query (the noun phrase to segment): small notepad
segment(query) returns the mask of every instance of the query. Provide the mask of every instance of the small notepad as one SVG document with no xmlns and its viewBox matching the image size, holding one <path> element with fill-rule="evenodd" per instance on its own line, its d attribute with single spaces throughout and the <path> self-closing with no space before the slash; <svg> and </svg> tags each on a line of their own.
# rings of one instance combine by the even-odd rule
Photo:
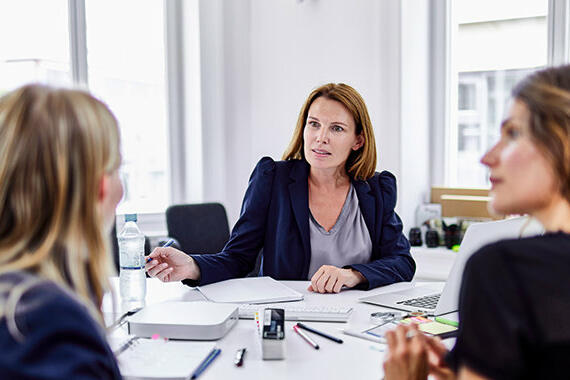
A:
<svg viewBox="0 0 570 380">
<path fill-rule="evenodd" d="M 417 323 L 420 331 L 432 335 L 442 335 L 450 333 L 459 329 L 455 326 L 447 325 L 421 316 L 412 317 L 406 318 L 399 322 L 404 324 Z"/>
<path fill-rule="evenodd" d="M 304 295 L 286 286 L 270 277 L 265 276 L 263 277 L 253 277 L 233 279 L 198 287 L 198 290 L 209 300 L 214 302 L 229 303 L 249 303 L 254 304 L 273 303 L 302 300 Z"/>
<path fill-rule="evenodd" d="M 168 341 L 161 339 L 154 340 L 150 339 L 138 339 L 124 351 L 117 355 L 117 359 L 120 371 L 124 379 L 134 380 L 167 379 L 187 379 L 214 347 L 215 344 L 208 342 Z"/>
</svg>

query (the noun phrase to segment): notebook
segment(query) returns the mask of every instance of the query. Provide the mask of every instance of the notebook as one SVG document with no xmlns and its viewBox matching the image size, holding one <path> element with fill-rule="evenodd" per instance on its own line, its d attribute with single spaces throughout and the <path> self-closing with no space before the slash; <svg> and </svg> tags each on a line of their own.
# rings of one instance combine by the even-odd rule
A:
<svg viewBox="0 0 570 380">
<path fill-rule="evenodd" d="M 209 342 L 170 341 L 159 339 L 131 338 L 130 343 L 126 349 L 116 355 L 119 368 L 124 379 L 133 380 L 169 379 L 174 380 L 181 379 L 188 379 L 192 373 L 216 345 Z M 126 342 L 112 341 L 111 345 L 117 353 L 118 347 L 124 346 Z"/>
<path fill-rule="evenodd" d="M 263 277 L 252 277 L 233 279 L 223 281 L 203 286 L 197 288 L 204 297 L 210 301 L 225 303 L 247 303 L 254 304 L 273 303 L 302 300 L 304 295 L 288 287 L 268 276 Z"/>
<path fill-rule="evenodd" d="M 401 310 L 426 312 L 437 316 L 455 312 L 458 308 L 459 294 L 463 272 L 466 263 L 473 253 L 485 245 L 504 239 L 534 236 L 543 233 L 543 228 L 538 221 L 524 216 L 504 220 L 473 224 L 467 230 L 463 239 L 456 259 L 444 288 L 442 292 L 434 291 L 433 287 L 427 286 L 420 286 L 401 291 L 391 292 L 360 298 L 360 301 Z"/>
</svg>

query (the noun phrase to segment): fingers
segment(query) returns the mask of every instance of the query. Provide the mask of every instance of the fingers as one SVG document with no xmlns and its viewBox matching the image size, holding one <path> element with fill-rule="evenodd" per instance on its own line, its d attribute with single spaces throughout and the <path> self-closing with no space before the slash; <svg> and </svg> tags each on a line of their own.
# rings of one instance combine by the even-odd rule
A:
<svg viewBox="0 0 570 380">
<path fill-rule="evenodd" d="M 164 253 L 164 248 L 158 247 L 157 247 L 147 256 L 145 258 L 145 270 L 147 270 L 147 272 L 152 268 L 159 264 L 161 260 L 160 260 Z"/>
<path fill-rule="evenodd" d="M 434 337 L 436 338 L 428 339 L 427 341 L 429 348 L 433 350 L 438 356 L 443 357 L 447 354 L 448 350 L 439 337 Z"/>
<path fill-rule="evenodd" d="M 317 287 L 317 282 L 320 278 L 322 275 L 324 271 L 323 267 L 322 267 L 318 269 L 312 277 L 311 280 L 311 287 L 314 292 L 319 292 L 318 285 Z"/>
<path fill-rule="evenodd" d="M 168 263 L 165 262 L 161 263 L 154 259 L 151 263 L 147 264 L 147 267 L 150 266 L 150 268 L 147 268 L 147 273 L 152 277 L 156 277 L 160 279 L 164 278 L 165 274 L 171 273 L 173 268 L 169 267 Z M 165 270 L 169 270 L 169 272 L 164 272 Z"/>
<path fill-rule="evenodd" d="M 433 372 L 443 369 L 447 369 L 444 359 L 448 351 L 444 344 L 442 343 L 440 339 L 436 337 L 437 338 L 426 338 L 426 340 L 428 351 L 428 362 L 431 370 L 435 371 Z"/>
<path fill-rule="evenodd" d="M 157 278 L 161 281 L 164 282 L 169 282 L 171 279 L 171 273 L 173 272 L 174 268 L 170 267 L 168 267 L 157 274 L 156 277 Z"/>
<path fill-rule="evenodd" d="M 311 279 L 311 284 L 309 290 L 320 293 L 339 293 L 345 283 L 342 274 L 343 269 L 338 268 L 334 266 L 324 265 L 315 273 Z"/>
<path fill-rule="evenodd" d="M 339 281 L 339 279 L 338 278 L 334 286 L 333 291 L 335 293 L 339 293 L 344 285 L 345 285 L 343 281 Z"/>
</svg>

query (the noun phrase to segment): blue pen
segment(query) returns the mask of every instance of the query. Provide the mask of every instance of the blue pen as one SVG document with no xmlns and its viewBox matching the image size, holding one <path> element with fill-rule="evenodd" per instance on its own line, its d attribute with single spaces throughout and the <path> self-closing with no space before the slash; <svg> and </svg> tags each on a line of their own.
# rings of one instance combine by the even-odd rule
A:
<svg viewBox="0 0 570 380">
<path fill-rule="evenodd" d="M 162 247 L 167 247 L 171 246 L 174 242 L 174 239 L 169 239 L 166 243 L 161 246 Z M 150 263 L 148 262 L 152 261 L 152 259 L 151 257 L 147 257 L 146 262 L 146 263 Z"/>
<path fill-rule="evenodd" d="M 200 364 L 194 371 L 189 379 L 193 380 L 197 378 L 214 360 L 221 352 L 221 349 L 217 348 L 214 348 Z"/>
</svg>

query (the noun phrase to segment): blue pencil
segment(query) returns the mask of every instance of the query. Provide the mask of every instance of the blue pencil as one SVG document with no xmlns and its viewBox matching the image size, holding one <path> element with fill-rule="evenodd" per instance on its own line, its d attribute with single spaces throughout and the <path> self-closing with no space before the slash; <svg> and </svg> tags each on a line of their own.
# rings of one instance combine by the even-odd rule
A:
<svg viewBox="0 0 570 380">
<path fill-rule="evenodd" d="M 217 348 L 214 348 L 207 356 L 191 375 L 191 380 L 193 380 L 197 378 L 214 360 L 221 352 L 221 349 Z"/>
</svg>

